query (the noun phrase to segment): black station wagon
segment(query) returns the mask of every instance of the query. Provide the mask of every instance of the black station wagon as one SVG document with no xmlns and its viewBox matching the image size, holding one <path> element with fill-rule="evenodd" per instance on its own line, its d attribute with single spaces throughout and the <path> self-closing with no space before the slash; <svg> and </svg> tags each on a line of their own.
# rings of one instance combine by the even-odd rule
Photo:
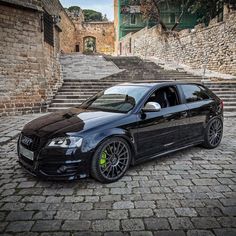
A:
<svg viewBox="0 0 236 236">
<path fill-rule="evenodd" d="M 50 179 L 69 180 L 91 176 L 102 182 L 113 182 L 122 177 L 130 166 L 157 157 L 192 146 L 200 144 L 206 148 L 215 148 L 220 144 L 223 132 L 223 102 L 212 92 L 201 84 L 168 82 L 161 83 L 131 83 L 121 84 L 107 89 L 90 98 L 79 107 L 75 107 L 64 111 L 50 114 L 37 119 L 27 124 L 21 133 L 18 143 L 18 149 L 19 163 L 32 174 Z"/>
</svg>

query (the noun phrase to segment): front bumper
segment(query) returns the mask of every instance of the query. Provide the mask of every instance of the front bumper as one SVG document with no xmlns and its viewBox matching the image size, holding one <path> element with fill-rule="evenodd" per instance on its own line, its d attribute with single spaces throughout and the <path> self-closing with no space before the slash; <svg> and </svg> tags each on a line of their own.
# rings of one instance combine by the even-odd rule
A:
<svg viewBox="0 0 236 236">
<path fill-rule="evenodd" d="M 43 148 L 39 151 L 35 151 L 33 161 L 19 153 L 19 143 L 18 141 L 18 152 L 19 164 L 32 175 L 52 180 L 71 180 L 83 178 L 88 177 L 90 173 L 90 167 L 91 153 L 83 153 L 77 149 L 71 149 Z"/>
</svg>

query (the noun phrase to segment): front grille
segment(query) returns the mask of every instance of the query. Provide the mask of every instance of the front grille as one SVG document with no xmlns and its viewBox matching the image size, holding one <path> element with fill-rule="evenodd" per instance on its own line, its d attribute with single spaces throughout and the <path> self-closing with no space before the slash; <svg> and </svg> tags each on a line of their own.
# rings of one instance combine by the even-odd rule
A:
<svg viewBox="0 0 236 236">
<path fill-rule="evenodd" d="M 40 138 L 38 136 L 34 135 L 26 135 L 22 134 L 21 137 L 21 145 L 25 147 L 26 148 L 31 151 L 35 151 L 39 149 L 40 143 Z M 26 139 L 30 140 L 30 142 L 26 144 L 27 143 L 22 142 L 24 138 L 28 138 Z"/>
</svg>

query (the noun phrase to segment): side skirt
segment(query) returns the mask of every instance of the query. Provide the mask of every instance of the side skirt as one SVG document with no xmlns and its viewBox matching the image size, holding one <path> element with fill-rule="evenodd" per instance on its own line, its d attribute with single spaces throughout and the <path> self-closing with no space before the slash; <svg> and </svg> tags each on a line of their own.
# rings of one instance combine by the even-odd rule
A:
<svg viewBox="0 0 236 236">
<path fill-rule="evenodd" d="M 191 144 L 189 144 L 185 146 L 178 148 L 167 151 L 157 154 L 137 160 L 134 161 L 134 165 L 138 164 L 142 162 L 148 161 L 162 156 L 168 155 L 168 154 L 176 152 L 181 150 L 186 149 L 190 147 L 196 146 L 203 143 L 204 140 L 200 140 L 202 141 L 198 141 Z"/>
</svg>

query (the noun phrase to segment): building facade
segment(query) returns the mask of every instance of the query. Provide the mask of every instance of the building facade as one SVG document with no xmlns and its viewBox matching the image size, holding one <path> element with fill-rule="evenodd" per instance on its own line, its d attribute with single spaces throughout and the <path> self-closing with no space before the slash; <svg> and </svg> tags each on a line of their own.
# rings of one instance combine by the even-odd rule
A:
<svg viewBox="0 0 236 236">
<path fill-rule="evenodd" d="M 118 29 L 118 37 L 119 39 L 132 32 L 136 32 L 147 26 L 154 26 L 157 22 L 144 19 L 142 12 L 141 5 L 141 0 L 115 0 L 114 2 L 115 8 L 115 24 Z M 168 28 L 172 28 L 177 21 L 182 11 L 182 6 L 179 4 L 174 4 L 170 5 L 164 1 L 160 3 L 161 17 L 162 20 Z M 184 13 L 182 17 L 181 23 L 179 24 L 177 30 L 181 30 L 185 28 L 192 28 L 196 25 L 197 19 L 197 15 L 192 15 Z"/>
<path fill-rule="evenodd" d="M 145 19 L 142 13 L 141 0 L 114 0 L 114 16 L 115 20 L 114 22 L 116 34 L 116 52 L 121 48 L 119 44 L 119 40 L 123 37 L 130 33 L 134 33 L 146 27 L 152 27 L 158 23 L 154 20 L 149 20 Z M 167 27 L 171 29 L 175 24 L 177 22 L 180 15 L 182 11 L 182 6 L 178 4 L 174 4 L 170 5 L 164 1 L 160 4 L 161 14 L 161 18 L 164 23 Z M 176 30 L 181 30 L 187 28 L 194 28 L 197 22 L 197 15 L 191 15 L 185 12 L 182 17 L 182 19 Z"/>
<path fill-rule="evenodd" d="M 115 37 L 114 22 L 104 21 L 90 22 L 86 22 L 84 19 L 83 11 L 81 10 L 79 11 L 71 12 L 67 11 L 68 16 L 69 15 L 73 22 L 75 26 L 76 30 L 76 37 L 75 48 L 76 52 L 91 53 L 109 54 L 113 54 L 115 50 Z"/>
</svg>

